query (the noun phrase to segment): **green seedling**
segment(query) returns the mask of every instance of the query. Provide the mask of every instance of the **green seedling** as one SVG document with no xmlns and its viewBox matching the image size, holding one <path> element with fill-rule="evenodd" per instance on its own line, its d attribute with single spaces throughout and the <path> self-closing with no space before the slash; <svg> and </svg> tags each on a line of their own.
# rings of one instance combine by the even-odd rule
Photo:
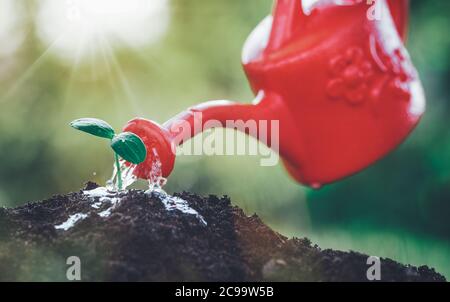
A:
<svg viewBox="0 0 450 302">
<path fill-rule="evenodd" d="M 70 126 L 78 130 L 88 133 L 92 135 L 110 140 L 110 145 L 114 152 L 115 164 L 117 169 L 118 183 L 118 189 L 122 191 L 122 178 L 119 157 L 130 163 L 137 165 L 145 161 L 147 153 L 146 148 L 142 140 L 136 134 L 129 132 L 124 132 L 116 134 L 113 128 L 106 122 L 102 120 L 93 118 L 81 118 L 71 122 Z"/>
</svg>

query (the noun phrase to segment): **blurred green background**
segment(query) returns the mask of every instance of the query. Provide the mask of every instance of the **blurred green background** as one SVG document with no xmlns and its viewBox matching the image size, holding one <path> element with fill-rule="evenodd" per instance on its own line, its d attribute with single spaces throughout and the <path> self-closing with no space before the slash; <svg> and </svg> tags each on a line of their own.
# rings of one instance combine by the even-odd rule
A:
<svg viewBox="0 0 450 302">
<path fill-rule="evenodd" d="M 56 194 L 79 190 L 88 179 L 103 184 L 111 175 L 113 159 L 106 142 L 77 133 L 68 127 L 69 121 L 81 117 L 98 117 L 106 120 L 118 129 L 134 116 L 141 116 L 163 122 L 188 106 L 211 99 L 227 99 L 250 101 L 252 96 L 240 64 L 241 48 L 248 34 L 271 9 L 271 0 L 183 0 L 157 1 L 161 7 L 152 14 L 149 23 L 142 22 L 106 46 L 102 39 L 94 39 L 82 47 L 77 47 L 78 36 L 63 31 L 63 27 L 49 15 L 42 14 L 43 5 L 56 1 L 0 0 L 0 206 L 12 207 Z M 425 86 L 428 104 L 426 115 L 417 129 L 400 148 L 362 173 L 317 191 L 296 184 L 281 167 L 261 167 L 256 156 L 180 157 L 167 186 L 169 192 L 186 190 L 202 194 L 227 195 L 249 214 L 256 213 L 274 229 L 288 236 L 307 236 L 322 247 L 359 251 L 417 265 L 428 264 L 450 278 L 450 105 L 448 91 L 450 60 L 449 12 L 450 0 L 425 1 L 413 0 L 410 32 L 408 46 Z M 156 30 L 146 43 L 138 35 L 134 41 L 131 33 L 146 33 L 149 27 Z M 58 30 L 64 41 L 57 45 Z M 70 6 L 75 0 L 64 3 Z"/>
</svg>

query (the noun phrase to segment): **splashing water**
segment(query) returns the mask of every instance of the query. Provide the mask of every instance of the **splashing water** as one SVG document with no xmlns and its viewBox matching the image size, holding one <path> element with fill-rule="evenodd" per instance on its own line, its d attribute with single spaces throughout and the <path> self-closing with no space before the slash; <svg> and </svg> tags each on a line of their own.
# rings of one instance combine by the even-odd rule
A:
<svg viewBox="0 0 450 302">
<path fill-rule="evenodd" d="M 78 213 L 77 214 L 71 215 L 66 221 L 59 225 L 57 225 L 56 224 L 55 229 L 60 229 L 66 231 L 71 228 L 78 222 L 88 217 L 88 214 Z"/>
<path fill-rule="evenodd" d="M 91 207 L 93 210 L 87 213 L 77 213 L 69 216 L 67 220 L 61 224 L 55 226 L 55 229 L 67 231 L 76 225 L 77 223 L 86 218 L 94 212 L 94 213 L 103 218 L 109 217 L 114 209 L 119 205 L 122 199 L 126 194 L 126 190 L 118 190 L 118 185 L 119 181 L 118 176 L 119 174 L 115 164 L 114 166 L 113 174 L 110 180 L 108 180 L 105 187 L 99 187 L 95 189 L 83 191 L 83 194 L 89 197 L 90 201 L 92 202 Z M 133 172 L 137 165 L 128 165 L 125 161 L 121 160 L 120 163 L 120 167 L 123 187 L 125 189 L 133 184 L 137 179 Z M 105 204 L 109 204 L 108 208 L 104 209 Z"/>
<path fill-rule="evenodd" d="M 59 225 L 54 226 L 56 230 L 61 230 L 66 231 L 72 228 L 79 222 L 85 219 L 90 216 L 93 212 L 102 218 L 106 218 L 110 216 L 113 210 L 119 205 L 122 198 L 126 193 L 124 191 L 118 192 L 110 191 L 105 187 L 99 187 L 93 190 L 83 191 L 83 194 L 89 197 L 89 198 L 92 203 L 91 208 L 95 210 L 84 213 L 77 213 L 69 216 L 67 220 Z M 105 204 L 109 204 L 109 207 L 103 210 Z"/>
<path fill-rule="evenodd" d="M 110 207 L 96 214 L 101 217 L 105 218 L 110 216 L 113 209 L 117 207 L 120 202 L 124 194 L 123 190 L 122 192 L 117 192 L 111 191 L 104 187 L 100 187 L 93 190 L 87 191 L 83 191 L 84 194 L 88 196 L 94 201 L 98 198 L 98 201 L 92 204 L 91 203 L 91 207 L 97 210 L 101 209 L 105 203 L 109 203 Z"/>
<path fill-rule="evenodd" d="M 153 197 L 158 197 L 164 205 L 167 211 L 177 210 L 181 212 L 186 214 L 193 215 L 205 226 L 207 226 L 207 223 L 203 217 L 194 209 L 190 207 L 187 201 L 182 199 L 178 197 L 172 196 L 167 193 L 161 188 L 153 188 L 155 189 L 146 191 L 146 195 L 147 194 Z"/>
<path fill-rule="evenodd" d="M 123 190 L 118 190 L 119 174 L 115 164 L 111 179 L 108 180 L 105 187 L 99 187 L 95 189 L 83 191 L 84 195 L 90 198 L 92 211 L 85 213 L 77 213 L 71 216 L 63 223 L 55 226 L 55 229 L 66 231 L 75 226 L 78 222 L 83 220 L 88 217 L 92 212 L 103 218 L 109 217 L 114 209 L 119 205 L 123 198 L 127 193 L 127 188 L 136 182 L 137 178 L 134 174 L 134 170 L 136 169 L 136 165 L 130 165 L 123 160 L 120 160 L 120 169 L 122 178 Z M 165 192 L 162 188 L 168 181 L 162 175 L 162 165 L 159 157 L 155 149 L 153 149 L 154 160 L 149 177 L 149 189 L 144 193 L 150 196 L 158 198 L 164 205 L 167 211 L 172 211 L 177 210 L 185 214 L 194 215 L 205 227 L 207 223 L 203 217 L 195 210 L 189 206 L 188 202 L 178 197 L 172 196 Z M 108 208 L 104 209 L 106 204 L 109 204 Z"/>
<path fill-rule="evenodd" d="M 118 162 L 120 163 L 120 167 L 122 182 L 122 186 L 124 190 L 130 186 L 135 182 L 136 182 L 137 178 L 134 174 L 134 171 L 136 167 L 136 165 L 131 165 L 127 163 L 122 159 Z M 106 188 L 110 191 L 112 192 L 116 192 L 120 191 L 119 188 L 119 175 L 118 170 L 116 165 L 114 163 L 113 168 L 113 173 L 111 179 L 108 180 L 106 184 Z"/>
<path fill-rule="evenodd" d="M 193 215 L 205 226 L 207 226 L 207 223 L 203 217 L 194 209 L 189 206 L 188 202 L 178 197 L 172 196 L 166 192 L 161 188 L 167 183 L 167 179 L 162 176 L 161 162 L 159 157 L 155 149 L 153 149 L 154 159 L 150 173 L 149 182 L 149 188 L 146 192 L 146 194 L 159 199 L 164 205 L 167 211 L 172 211 L 177 210 L 181 212 L 186 214 Z"/>
</svg>

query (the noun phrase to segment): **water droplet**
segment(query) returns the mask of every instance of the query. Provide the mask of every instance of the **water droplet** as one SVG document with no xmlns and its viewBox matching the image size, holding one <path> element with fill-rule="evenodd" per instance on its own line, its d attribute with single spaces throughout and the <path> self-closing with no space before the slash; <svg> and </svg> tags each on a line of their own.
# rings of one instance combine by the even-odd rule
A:
<svg viewBox="0 0 450 302">
<path fill-rule="evenodd" d="M 311 188 L 312 188 L 316 190 L 318 190 L 322 188 L 322 184 L 318 183 L 313 183 L 311 184 Z"/>
</svg>

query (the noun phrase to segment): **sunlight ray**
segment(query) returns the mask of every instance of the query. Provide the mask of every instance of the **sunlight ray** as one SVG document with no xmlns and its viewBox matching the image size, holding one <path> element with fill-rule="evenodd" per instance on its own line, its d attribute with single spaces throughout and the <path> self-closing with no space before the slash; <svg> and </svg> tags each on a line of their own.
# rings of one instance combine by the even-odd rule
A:
<svg viewBox="0 0 450 302">
<path fill-rule="evenodd" d="M 123 91 L 128 102 L 130 104 L 134 114 L 138 115 L 142 114 L 142 109 L 135 95 L 132 90 L 129 82 L 125 75 L 121 66 L 108 41 L 106 39 L 102 39 L 112 63 L 114 70 L 120 81 Z"/>
<path fill-rule="evenodd" d="M 62 112 L 65 112 L 66 107 L 69 102 L 74 83 L 75 79 L 75 76 L 77 73 L 81 64 L 82 52 L 83 54 L 84 50 L 82 47 L 82 44 L 78 44 L 76 51 L 75 58 L 72 65 L 70 73 L 66 90 L 65 95 L 62 106 Z"/>
<path fill-rule="evenodd" d="M 140 48 L 132 47 L 132 46 L 129 42 L 124 40 L 120 40 L 120 42 L 127 46 L 129 51 L 133 53 L 134 56 L 136 57 L 146 66 L 153 69 L 154 70 L 158 71 L 158 75 L 162 76 L 163 77 L 168 77 L 168 76 L 165 71 L 165 68 L 162 67 L 161 60 L 157 57 L 153 55 L 152 55 L 144 48 Z M 153 65 L 153 61 L 149 60 L 150 59 L 154 60 L 155 63 Z"/>
<path fill-rule="evenodd" d="M 114 107 L 116 114 L 117 119 L 119 120 L 123 117 L 126 118 L 123 110 L 121 110 L 122 104 L 117 93 L 114 93 L 117 88 L 116 87 L 116 82 L 113 76 L 113 69 L 109 61 L 107 53 L 105 43 L 104 45 L 103 39 L 100 39 L 99 44 L 101 57 L 105 66 L 106 70 L 107 77 L 110 87 L 113 92 L 113 99 L 116 104 Z"/>
<path fill-rule="evenodd" d="M 96 54 L 93 47 L 91 47 L 90 50 L 89 56 L 90 66 L 91 76 L 91 80 L 94 81 L 98 79 L 98 75 L 96 63 L 96 59 L 95 61 L 97 55 Z M 97 36 L 96 39 L 93 40 L 92 43 L 99 44 L 99 39 Z"/>
<path fill-rule="evenodd" d="M 74 50 L 80 39 L 86 40 L 86 46 L 91 47 L 94 53 L 100 52 L 99 45 L 96 41 L 99 34 L 112 41 L 118 38 L 128 41 L 134 47 L 139 47 L 156 43 L 166 32 L 170 21 L 169 6 L 169 0 L 153 0 L 149 1 L 137 0 L 81 0 L 77 1 L 43 0 L 39 6 L 38 20 L 37 24 L 39 37 L 45 41 L 52 41 L 61 30 L 70 29 L 70 38 L 59 44 L 55 54 L 65 61 L 72 58 Z M 115 49 L 121 49 L 123 45 L 115 43 L 110 45 Z M 86 52 L 87 57 L 85 59 L 89 61 L 90 52 Z"/>
<path fill-rule="evenodd" d="M 48 46 L 46 50 L 29 66 L 8 90 L 0 99 L 0 103 L 4 102 L 13 96 L 16 91 L 25 83 L 27 79 L 31 77 L 38 68 L 43 64 L 45 60 L 50 54 L 50 53 L 57 43 L 63 38 L 66 33 L 64 32 L 63 34 Z"/>
</svg>

